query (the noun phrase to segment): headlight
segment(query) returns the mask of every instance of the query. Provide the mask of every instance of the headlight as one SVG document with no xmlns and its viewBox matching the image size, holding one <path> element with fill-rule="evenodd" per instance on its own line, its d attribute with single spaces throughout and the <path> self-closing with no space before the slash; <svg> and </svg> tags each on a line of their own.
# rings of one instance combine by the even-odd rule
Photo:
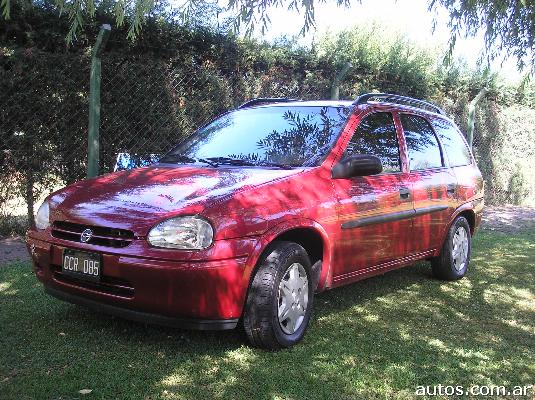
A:
<svg viewBox="0 0 535 400">
<path fill-rule="evenodd" d="M 48 201 L 45 200 L 41 205 L 38 210 L 35 219 L 35 225 L 37 229 L 42 230 L 46 229 L 50 226 L 49 215 L 49 206 Z"/>
<path fill-rule="evenodd" d="M 156 247 L 171 248 L 189 250 L 200 250 L 209 247 L 213 241 L 213 228 L 207 221 L 199 217 L 193 216 L 183 216 L 169 219 L 160 223 L 151 229 L 147 238 L 149 243 Z"/>
</svg>

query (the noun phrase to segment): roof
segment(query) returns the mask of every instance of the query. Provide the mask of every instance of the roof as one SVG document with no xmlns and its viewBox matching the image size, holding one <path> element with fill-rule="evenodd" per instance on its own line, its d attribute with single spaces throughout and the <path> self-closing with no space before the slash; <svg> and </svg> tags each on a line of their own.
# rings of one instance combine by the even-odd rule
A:
<svg viewBox="0 0 535 400">
<path fill-rule="evenodd" d="M 248 108 L 252 107 L 259 108 L 263 107 L 284 106 L 314 107 L 349 107 L 352 105 L 352 101 L 340 100 L 315 100 L 311 101 L 293 100 L 288 101 L 281 98 L 279 102 L 274 99 L 270 99 L 270 101 L 265 103 L 261 102 L 254 104 L 249 105 L 246 103 L 239 107 L 242 108 Z"/>
<path fill-rule="evenodd" d="M 241 105 L 239 108 L 250 108 L 285 107 L 341 107 L 345 108 L 369 105 L 378 105 L 403 110 L 435 115 L 436 116 L 451 121 L 446 115 L 444 111 L 434 104 L 421 100 L 393 94 L 379 93 L 369 93 L 359 96 L 355 101 L 345 100 L 318 100 L 306 101 L 294 99 L 282 98 L 259 98 L 253 99 Z"/>
</svg>

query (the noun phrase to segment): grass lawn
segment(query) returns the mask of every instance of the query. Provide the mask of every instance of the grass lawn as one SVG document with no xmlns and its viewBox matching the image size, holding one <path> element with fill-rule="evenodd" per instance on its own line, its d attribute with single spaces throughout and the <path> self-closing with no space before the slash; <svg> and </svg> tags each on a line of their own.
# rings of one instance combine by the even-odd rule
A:
<svg viewBox="0 0 535 400">
<path fill-rule="evenodd" d="M 483 231 L 475 237 L 472 263 L 467 278 L 457 282 L 442 282 L 432 278 L 429 264 L 422 263 L 319 295 L 316 299 L 315 317 L 304 341 L 294 348 L 276 353 L 269 353 L 247 347 L 243 334 L 238 331 L 205 333 L 175 330 L 133 323 L 93 312 L 47 297 L 26 263 L 0 268 L 0 399 L 183 399 L 292 399 L 413 398 L 417 385 L 535 385 L 535 230 L 514 236 Z M 78 394 L 81 389 L 92 389 L 88 395 Z"/>
</svg>

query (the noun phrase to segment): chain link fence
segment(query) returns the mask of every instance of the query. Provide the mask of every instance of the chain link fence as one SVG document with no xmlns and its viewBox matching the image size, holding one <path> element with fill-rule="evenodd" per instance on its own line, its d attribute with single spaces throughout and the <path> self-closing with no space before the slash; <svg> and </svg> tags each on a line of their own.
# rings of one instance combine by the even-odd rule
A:
<svg viewBox="0 0 535 400">
<path fill-rule="evenodd" d="M 240 104 L 253 97 L 266 97 L 325 98 L 330 89 L 327 79 L 310 85 L 304 73 L 301 78 L 289 77 L 286 70 L 277 67 L 261 71 L 250 70 L 242 72 L 205 63 L 168 57 L 155 57 L 107 52 L 102 58 L 100 151 L 100 173 L 113 172 L 120 154 L 128 154 L 134 161 L 149 160 L 167 151 L 184 137 L 219 114 Z M 4 49 L 0 56 L 0 215 L 2 221 L 2 232 L 23 231 L 27 223 L 27 217 L 34 214 L 35 204 L 50 192 L 65 185 L 84 178 L 86 174 L 89 97 L 90 54 L 56 54 L 22 49 L 10 51 Z"/>
<path fill-rule="evenodd" d="M 30 49 L 25 49 L 10 51 L 0 49 L 0 216 L 3 225 L 16 227 L 18 222 L 12 215 L 26 215 L 33 212 L 34 204 L 41 194 L 83 176 L 86 162 L 88 104 L 87 100 L 88 88 L 89 59 L 83 55 L 59 54 L 46 54 Z M 20 223 L 26 225 L 25 217 Z"/>
<path fill-rule="evenodd" d="M 118 154 L 125 153 L 143 159 L 169 150 L 183 135 L 191 132 L 200 125 L 233 105 L 228 97 L 229 88 L 215 76 L 200 68 L 175 68 L 172 63 L 166 60 L 134 60 L 114 56 L 103 59 L 103 74 L 101 94 L 101 136 L 100 147 L 101 173 L 113 170 Z"/>
<path fill-rule="evenodd" d="M 166 152 L 182 138 L 217 115 L 255 97 L 287 97 L 305 99 L 329 99 L 332 77 L 320 69 L 310 72 L 298 65 L 258 66 L 246 69 L 234 66 L 224 67 L 192 57 L 185 59 L 172 54 L 168 56 L 149 56 L 150 48 L 147 53 L 125 54 L 118 52 L 103 52 L 102 60 L 100 151 L 100 174 L 114 171 L 119 154 L 126 153 L 139 162 Z M 17 231 L 22 232 L 27 224 L 27 216 L 34 213 L 34 204 L 53 190 L 86 176 L 90 53 L 48 53 L 30 49 L 8 50 L 0 48 L 0 204 L 1 234 Z M 505 156 L 507 144 L 516 133 L 504 131 L 500 116 L 501 111 L 494 101 L 486 101 L 478 110 L 474 147 L 479 164 L 486 178 L 491 201 L 521 202 L 534 184 L 516 169 L 525 167 L 506 161 L 516 154 Z M 443 105 L 462 127 L 465 122 L 467 97 L 462 101 L 444 101 Z M 499 171 L 495 161 L 502 156 L 508 172 Z M 533 140 L 525 136 L 524 150 L 533 151 Z"/>
<path fill-rule="evenodd" d="M 137 56 L 126 56 L 119 54 L 105 53 L 102 60 L 100 151 L 101 172 L 111 172 L 116 164 L 118 155 L 126 153 L 139 160 L 148 159 L 155 155 L 164 153 L 193 131 L 216 116 L 254 97 L 289 97 L 305 99 L 326 98 L 330 89 L 329 82 L 325 80 L 310 85 L 305 74 L 297 78 L 293 73 L 290 78 L 284 69 L 276 67 L 258 71 L 253 70 L 243 71 L 217 66 L 209 62 L 200 63 L 193 59 L 185 61 L 181 59 Z"/>
</svg>

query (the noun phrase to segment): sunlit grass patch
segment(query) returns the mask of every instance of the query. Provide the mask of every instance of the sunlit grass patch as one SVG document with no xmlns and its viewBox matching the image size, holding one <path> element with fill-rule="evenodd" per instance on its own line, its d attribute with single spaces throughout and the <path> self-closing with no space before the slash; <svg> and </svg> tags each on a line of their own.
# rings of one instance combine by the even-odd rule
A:
<svg viewBox="0 0 535 400">
<path fill-rule="evenodd" d="M 248 347 L 241 332 L 190 332 L 143 325 L 95 313 L 46 296 L 26 263 L 0 268 L 0 398 L 71 399 L 80 398 L 79 389 L 93 389 L 87 399 L 354 399 L 412 399 L 417 385 L 530 385 L 535 381 L 535 232 L 514 236 L 482 231 L 474 240 L 473 262 L 466 278 L 456 282 L 442 282 L 433 278 L 428 263 L 422 263 L 321 294 L 317 297 L 315 316 L 303 342 L 292 349 L 271 353 Z"/>
</svg>

